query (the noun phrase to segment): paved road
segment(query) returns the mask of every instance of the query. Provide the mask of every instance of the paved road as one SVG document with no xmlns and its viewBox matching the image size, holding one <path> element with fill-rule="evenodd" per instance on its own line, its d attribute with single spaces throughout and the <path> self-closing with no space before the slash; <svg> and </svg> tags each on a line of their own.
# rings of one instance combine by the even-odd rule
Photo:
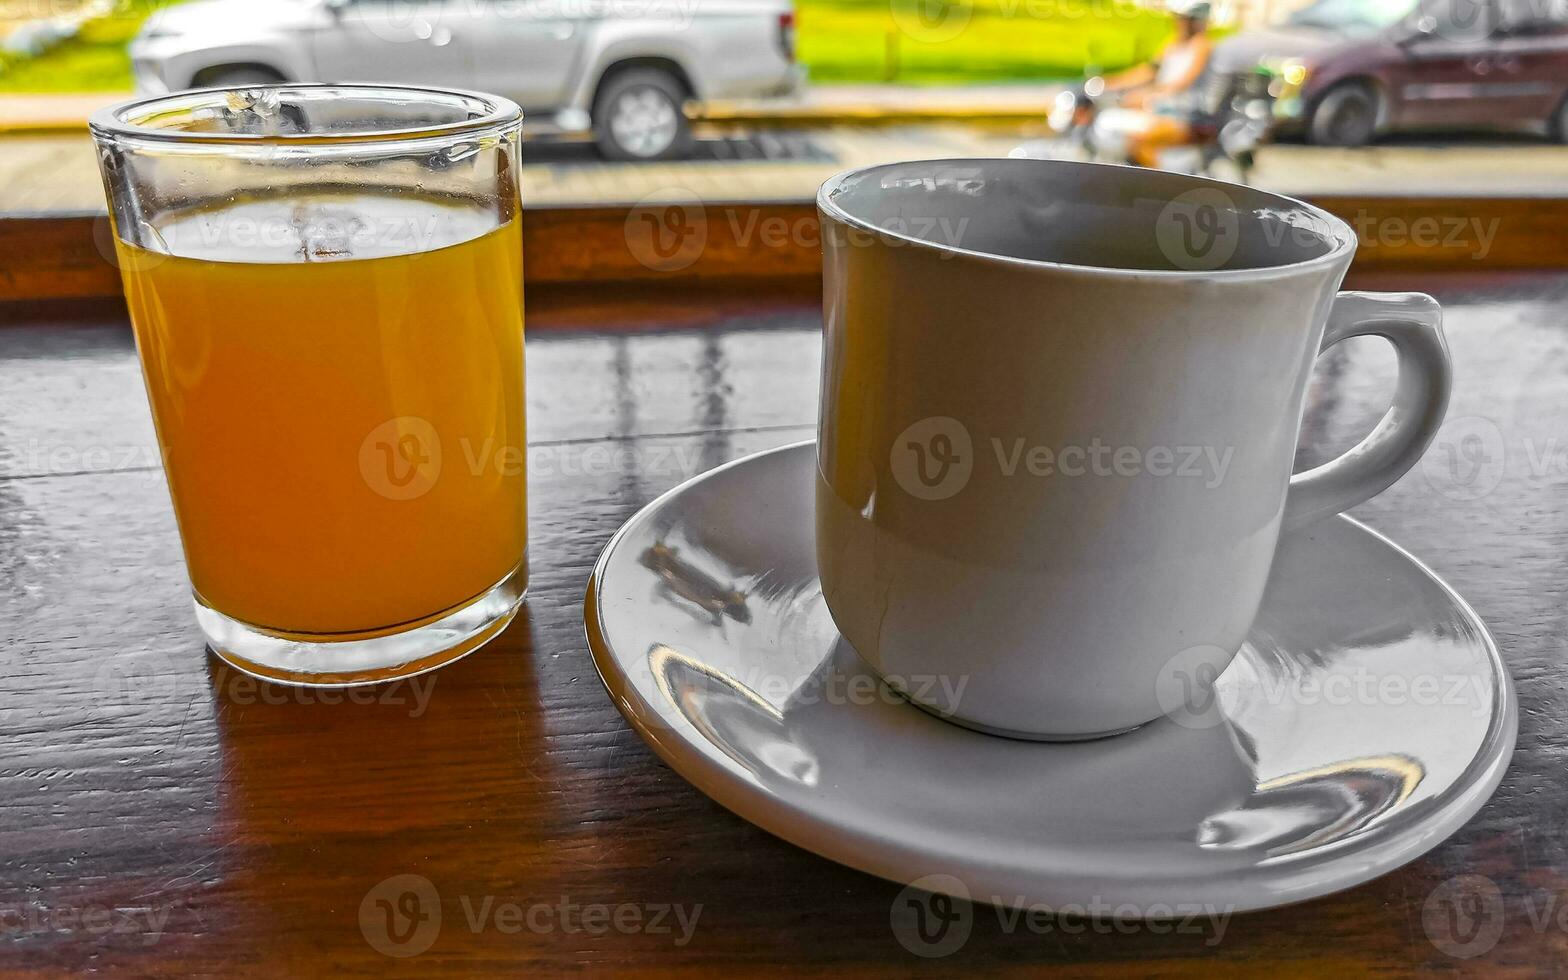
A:
<svg viewBox="0 0 1568 980">
<path fill-rule="evenodd" d="M 939 123 L 898 127 L 836 127 L 808 130 L 727 131 L 710 127 L 697 159 L 678 163 L 628 164 L 603 162 L 585 145 L 529 144 L 523 174 L 525 200 L 537 204 L 622 203 L 655 196 L 667 199 L 692 197 L 707 201 L 809 199 L 824 178 L 842 169 L 898 159 L 1003 155 L 1025 139 L 1042 137 L 1044 128 L 1006 131 Z M 1568 147 L 1521 139 L 1509 141 L 1466 141 L 1448 144 L 1403 141 L 1361 150 L 1337 150 L 1291 144 L 1265 148 L 1253 179 L 1260 185 L 1292 194 L 1368 193 L 1568 196 Z M 91 144 L 85 136 L 14 136 L 0 139 L 0 212 L 102 209 L 102 194 Z"/>
</svg>

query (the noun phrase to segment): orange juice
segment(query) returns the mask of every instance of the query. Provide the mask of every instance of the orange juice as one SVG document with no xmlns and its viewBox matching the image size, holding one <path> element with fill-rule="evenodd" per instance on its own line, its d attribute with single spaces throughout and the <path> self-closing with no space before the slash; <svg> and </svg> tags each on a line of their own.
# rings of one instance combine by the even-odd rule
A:
<svg viewBox="0 0 1568 980">
<path fill-rule="evenodd" d="M 368 634 L 415 625 L 462 607 L 526 565 L 526 509 L 521 248 L 518 227 L 448 202 L 330 197 L 308 203 L 257 200 L 161 222 L 155 232 L 166 248 L 155 252 L 119 243 L 122 274 L 192 583 L 202 602 L 242 623 L 285 634 Z"/>
</svg>

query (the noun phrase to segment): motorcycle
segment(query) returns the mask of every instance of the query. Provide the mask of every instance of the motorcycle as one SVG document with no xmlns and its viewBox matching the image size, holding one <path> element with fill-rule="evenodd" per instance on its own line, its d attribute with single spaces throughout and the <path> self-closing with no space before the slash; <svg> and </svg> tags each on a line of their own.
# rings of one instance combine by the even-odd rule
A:
<svg viewBox="0 0 1568 980">
<path fill-rule="evenodd" d="M 1199 94 L 1200 107 L 1190 126 L 1192 140 L 1182 149 L 1195 153 L 1195 166 L 1175 168 L 1211 176 L 1218 162 L 1225 161 L 1244 184 L 1249 182 L 1258 147 L 1266 143 L 1273 129 L 1274 104 L 1283 84 L 1269 71 L 1260 67 L 1232 74 L 1216 74 Z M 1110 127 L 1096 125 L 1107 102 L 1104 78 L 1096 76 L 1058 94 L 1046 119 L 1056 138 L 1023 144 L 1012 151 L 1011 156 L 1130 163 L 1124 138 Z"/>
<path fill-rule="evenodd" d="M 1104 77 L 1094 76 L 1082 83 L 1065 89 L 1056 96 L 1047 118 L 1047 124 L 1060 138 L 1090 161 L 1097 157 L 1093 136 L 1093 125 L 1097 111 L 1096 100 L 1102 97 L 1105 87 Z"/>
</svg>

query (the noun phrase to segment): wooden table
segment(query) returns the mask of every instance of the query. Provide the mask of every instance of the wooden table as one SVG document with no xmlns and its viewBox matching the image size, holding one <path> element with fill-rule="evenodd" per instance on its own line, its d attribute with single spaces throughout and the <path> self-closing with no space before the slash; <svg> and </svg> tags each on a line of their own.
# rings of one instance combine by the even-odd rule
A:
<svg viewBox="0 0 1568 980">
<path fill-rule="evenodd" d="M 888 922 L 898 886 L 835 865 L 770 837 L 720 808 L 658 762 L 608 702 L 585 649 L 580 606 L 590 565 L 616 527 L 655 495 L 705 467 L 813 434 L 821 316 L 808 295 L 686 293 L 681 301 L 608 295 L 531 307 L 528 358 L 533 591 L 515 625 L 482 652 L 426 678 L 346 695 L 260 686 L 207 656 L 198 633 L 129 332 L 118 310 L 9 309 L 0 340 L 0 970 L 41 975 L 93 970 L 155 974 L 472 971 L 735 973 L 1031 972 L 1049 963 L 1077 971 L 1198 973 L 1219 966 L 1346 972 L 1509 968 L 1524 974 L 1568 970 L 1568 602 L 1568 276 L 1421 277 L 1386 275 L 1372 286 L 1433 289 L 1445 300 L 1457 378 L 1450 425 L 1424 465 L 1356 513 L 1428 562 L 1471 601 L 1492 628 L 1517 681 L 1523 721 L 1516 757 L 1495 798 L 1457 835 L 1411 866 L 1344 894 L 1187 933 L 1080 923 L 1038 933 L 980 906 L 967 944 L 944 960 L 919 960 L 897 942 Z M 1320 363 L 1303 432 L 1302 464 L 1324 459 L 1358 439 L 1382 411 L 1392 383 L 1392 356 L 1373 341 L 1339 346 Z M 1500 889 L 1502 940 L 1476 960 L 1453 959 L 1431 935 L 1470 926 L 1433 916 L 1427 897 L 1453 875 L 1485 875 Z M 376 933 L 377 900 L 397 903 L 407 875 L 423 876 L 436 891 L 442 926 L 416 957 Z"/>
</svg>

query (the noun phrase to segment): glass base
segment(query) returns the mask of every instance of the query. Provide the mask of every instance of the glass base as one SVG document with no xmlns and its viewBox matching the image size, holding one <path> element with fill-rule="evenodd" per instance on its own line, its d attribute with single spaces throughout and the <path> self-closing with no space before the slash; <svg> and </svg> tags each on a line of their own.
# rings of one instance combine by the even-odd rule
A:
<svg viewBox="0 0 1568 980">
<path fill-rule="evenodd" d="M 514 617 L 526 593 L 527 561 L 475 600 L 416 625 L 380 632 L 337 635 L 283 633 L 250 625 L 225 615 L 195 596 L 196 617 L 213 653 L 240 671 L 274 683 L 302 686 L 328 687 L 370 684 L 418 675 L 462 658 L 498 635 Z"/>
</svg>

